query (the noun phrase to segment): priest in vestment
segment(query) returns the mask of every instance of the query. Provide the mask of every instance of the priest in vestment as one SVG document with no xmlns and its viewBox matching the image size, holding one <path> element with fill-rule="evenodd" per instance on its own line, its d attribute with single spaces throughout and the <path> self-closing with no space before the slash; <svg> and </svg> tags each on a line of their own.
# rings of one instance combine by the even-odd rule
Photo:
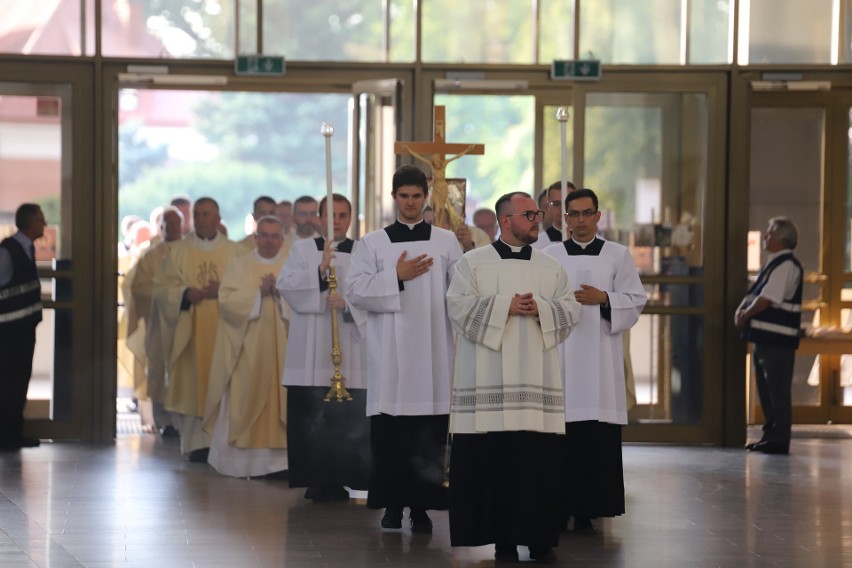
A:
<svg viewBox="0 0 852 568">
<path fill-rule="evenodd" d="M 364 236 L 353 254 L 346 282 L 350 304 L 367 312 L 366 344 L 367 360 L 367 413 L 371 418 L 372 471 L 369 485 L 368 508 L 386 508 L 380 525 L 385 528 L 401 528 L 404 507 L 410 508 L 410 524 L 413 532 L 431 533 L 432 524 L 425 510 L 447 508 L 447 492 L 442 486 L 454 344 L 446 307 L 446 290 L 455 264 L 461 256 L 461 248 L 454 233 L 426 223 L 422 214 L 428 194 L 426 175 L 416 166 L 401 166 L 393 176 L 392 194 L 398 210 L 398 222 Z"/>
<path fill-rule="evenodd" d="M 220 219 L 218 203 L 210 197 L 202 197 L 193 204 L 193 219 L 195 230 L 182 240 L 169 244 L 165 258 L 154 280 L 154 307 L 160 320 L 159 327 L 168 382 L 165 405 L 166 409 L 174 413 L 181 439 L 181 452 L 194 462 L 206 462 L 209 448 L 209 436 L 201 429 L 215 339 L 219 319 L 218 289 L 226 264 L 240 252 L 240 248 L 218 232 Z"/>
<path fill-rule="evenodd" d="M 448 312 L 458 337 L 451 408 L 450 511 L 451 546 L 477 546 L 495 543 L 497 561 L 518 561 L 517 545 L 528 545 L 531 559 L 544 563 L 557 560 L 553 548 L 558 545 L 560 503 L 553 497 L 561 494 L 564 402 L 562 380 L 557 346 L 568 338 L 579 317 L 580 307 L 574 298 L 568 276 L 556 260 L 530 246 L 538 237 L 541 213 L 528 193 L 518 192 L 503 195 L 495 204 L 502 237 L 491 245 L 466 253 L 457 265 L 447 294 Z"/>
<path fill-rule="evenodd" d="M 257 224 L 259 219 L 265 216 L 275 216 L 276 208 L 277 205 L 274 199 L 268 196 L 260 196 L 253 201 L 252 218 L 255 229 L 242 240 L 237 243 L 247 252 L 255 250 L 256 246 L 255 235 Z M 286 252 L 289 248 L 289 241 L 285 240 L 284 248 Z"/>
<path fill-rule="evenodd" d="M 590 519 L 617 516 L 625 512 L 621 435 L 622 426 L 628 423 L 627 415 L 623 334 L 637 323 L 647 299 L 638 271 L 627 248 L 619 244 L 596 237 L 597 225 L 601 215 L 596 194 L 590 188 L 570 192 L 566 200 L 566 219 L 573 236 L 565 242 L 546 248 L 545 252 L 558 260 L 576 284 L 575 296 L 582 306 L 580 323 L 572 335 L 561 347 L 565 388 L 566 460 L 568 467 L 563 522 L 574 516 L 574 532 L 594 534 L 596 530 Z"/>
<path fill-rule="evenodd" d="M 288 469 L 286 414 L 286 390 L 279 384 L 287 352 L 289 308 L 275 287 L 276 277 L 285 261 L 283 226 L 277 217 L 270 215 L 258 219 L 255 233 L 256 249 L 232 259 L 226 266 L 219 289 L 218 297 L 220 316 L 205 407 L 204 430 L 212 437 L 208 461 L 220 474 L 236 477 L 250 477 L 280 474 Z"/>
<path fill-rule="evenodd" d="M 278 277 L 277 288 L 292 308 L 289 347 L 282 382 L 287 388 L 289 482 L 291 487 L 308 487 L 304 497 L 317 501 L 347 500 L 350 496 L 346 489 L 367 490 L 370 470 L 369 419 L 366 415 L 366 382 L 364 344 L 366 314 L 348 304 L 345 279 L 349 271 L 352 252 L 359 245 L 346 237 L 351 221 L 351 204 L 343 195 L 333 194 L 333 239 L 330 243 L 324 237 L 300 240 L 294 244 Z M 341 352 L 340 372 L 344 378 L 344 385 L 352 397 L 352 401 L 325 401 L 335 369 L 331 358 L 332 344 L 331 308 L 337 309 L 339 344 Z M 320 204 L 320 226 L 323 234 L 327 233 L 327 197 Z M 328 271 L 332 262 L 338 286 L 334 294 L 329 294 Z"/>
<path fill-rule="evenodd" d="M 165 372 L 160 341 L 159 317 L 152 317 L 152 302 L 154 278 L 161 265 L 167 250 L 167 244 L 182 239 L 183 214 L 176 207 L 170 206 L 163 209 L 159 219 L 159 238 L 157 243 L 150 246 L 141 257 L 134 268 L 135 274 L 131 281 L 130 290 L 139 318 L 139 330 L 145 335 L 141 351 L 136 354 L 139 358 L 144 360 L 144 367 L 147 380 L 147 390 L 145 394 L 152 401 L 154 426 L 164 432 L 169 428 L 173 428 L 170 417 L 164 406 L 165 396 Z"/>
</svg>

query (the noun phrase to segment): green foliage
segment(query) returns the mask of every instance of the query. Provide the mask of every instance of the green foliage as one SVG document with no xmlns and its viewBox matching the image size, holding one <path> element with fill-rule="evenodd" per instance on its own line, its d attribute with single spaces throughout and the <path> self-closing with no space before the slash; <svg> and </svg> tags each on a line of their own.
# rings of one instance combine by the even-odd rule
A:
<svg viewBox="0 0 852 568">
<path fill-rule="evenodd" d="M 510 191 L 533 191 L 534 167 L 533 163 L 534 141 L 534 98 L 529 96 L 465 95 L 437 95 L 434 104 L 446 106 L 446 140 L 450 143 L 485 143 L 485 154 L 481 156 L 465 156 L 449 164 L 446 174 L 448 178 L 465 178 L 468 182 L 467 214 L 482 206 L 492 207 L 498 197 Z"/>
<path fill-rule="evenodd" d="M 120 187 L 119 219 L 132 213 L 148 220 L 151 211 L 158 206 L 166 206 L 175 195 L 188 195 L 193 201 L 202 196 L 213 197 L 219 203 L 222 218 L 229 229 L 229 238 L 238 239 L 245 235 L 243 227 L 245 215 L 251 212 L 253 200 L 260 195 L 268 195 L 278 200 L 286 198 L 293 199 L 301 194 L 295 189 L 302 185 L 304 180 L 271 170 L 261 165 L 228 160 L 218 160 L 211 163 L 196 163 L 175 165 L 166 169 L 157 169 L 142 177 L 135 183 Z"/>
<path fill-rule="evenodd" d="M 119 130 L 119 172 L 121 177 L 120 184 L 132 183 L 150 169 L 161 166 L 167 160 L 168 152 L 166 146 L 152 146 L 144 138 L 141 131 L 142 124 L 140 120 L 125 122 Z"/>
</svg>

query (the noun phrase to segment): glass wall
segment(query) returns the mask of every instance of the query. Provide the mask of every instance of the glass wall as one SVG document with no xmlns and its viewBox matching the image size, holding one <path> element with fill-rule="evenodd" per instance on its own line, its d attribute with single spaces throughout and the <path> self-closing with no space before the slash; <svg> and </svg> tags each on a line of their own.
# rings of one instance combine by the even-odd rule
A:
<svg viewBox="0 0 852 568">
<path fill-rule="evenodd" d="M 210 195 L 219 201 L 222 217 L 232 241 L 246 236 L 245 217 L 251 213 L 253 199 L 265 194 L 277 200 L 293 200 L 303 195 L 321 197 L 325 191 L 325 140 L 319 130 L 324 121 L 336 128 L 332 139 L 334 188 L 347 189 L 348 94 L 259 93 L 122 89 L 120 93 L 119 134 L 119 219 L 135 215 L 147 220 L 153 209 L 167 204 L 176 194 L 193 198 Z"/>
<path fill-rule="evenodd" d="M 839 20 L 834 8 L 839 4 L 834 0 L 811 0 L 804 2 L 797 0 L 740 0 L 740 51 L 738 59 L 740 65 L 796 63 L 805 64 L 820 64 L 837 63 L 836 46 Z"/>
<path fill-rule="evenodd" d="M 535 192 L 534 181 L 534 123 L 535 101 L 533 96 L 481 95 L 465 95 L 446 94 L 434 96 L 435 105 L 444 105 L 446 109 L 446 141 L 452 143 L 480 143 L 485 145 L 485 154 L 481 156 L 465 156 L 448 166 L 447 178 L 464 178 L 466 182 L 466 213 L 469 223 L 472 212 L 481 207 L 492 208 L 500 196 L 511 191 Z"/>
<path fill-rule="evenodd" d="M 421 61 L 435 63 L 548 64 L 554 59 L 597 58 L 608 64 L 645 65 L 731 64 L 735 11 L 739 10 L 739 64 L 835 64 L 852 60 L 852 0 L 583 0 L 516 0 L 497 2 L 490 0 L 421 0 Z M 263 0 L 259 6 L 257 0 L 57 0 L 49 2 L 26 0 L 0 0 L 0 53 L 85 56 L 95 55 L 95 4 L 99 1 L 101 56 L 176 59 L 231 59 L 237 54 L 263 53 L 282 55 L 293 61 L 411 62 L 417 60 L 417 3 L 411 0 Z M 575 54 L 575 22 L 579 20 L 579 48 Z"/>
<path fill-rule="evenodd" d="M 708 124 L 706 95 L 686 93 L 593 93 L 586 96 L 585 126 L 584 185 L 598 193 L 602 215 L 599 227 L 606 239 L 622 243 L 629 248 L 645 284 L 649 302 L 639 323 L 628 336 L 638 405 L 631 413 L 632 420 L 696 425 L 704 420 L 704 282 L 703 221 L 705 217 Z"/>
</svg>

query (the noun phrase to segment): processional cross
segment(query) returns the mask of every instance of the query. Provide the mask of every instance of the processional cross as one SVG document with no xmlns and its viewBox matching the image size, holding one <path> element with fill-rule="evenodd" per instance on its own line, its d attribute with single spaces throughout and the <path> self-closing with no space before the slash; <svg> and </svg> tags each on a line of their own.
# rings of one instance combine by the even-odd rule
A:
<svg viewBox="0 0 852 568">
<path fill-rule="evenodd" d="M 430 166 L 432 173 L 431 203 L 433 211 L 433 224 L 445 228 L 455 231 L 464 223 L 464 219 L 457 214 L 449 200 L 449 190 L 446 175 L 446 166 L 451 162 L 465 155 L 484 155 L 484 144 L 447 143 L 445 139 L 445 106 L 435 106 L 433 122 L 433 141 L 429 142 L 399 141 L 394 143 L 394 154 L 406 154 L 426 163 Z"/>
</svg>

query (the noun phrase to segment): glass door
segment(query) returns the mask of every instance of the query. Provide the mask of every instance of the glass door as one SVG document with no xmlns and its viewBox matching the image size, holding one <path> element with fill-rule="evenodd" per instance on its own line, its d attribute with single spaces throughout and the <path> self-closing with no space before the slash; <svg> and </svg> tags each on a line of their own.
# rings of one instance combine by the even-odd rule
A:
<svg viewBox="0 0 852 568">
<path fill-rule="evenodd" d="M 793 383 L 794 423 L 852 422 L 852 272 L 849 213 L 850 195 L 850 133 L 852 129 L 852 98 L 847 94 L 830 92 L 780 93 L 757 92 L 752 95 L 751 115 L 748 262 L 748 273 L 754 277 L 765 257 L 760 248 L 769 217 L 789 216 L 799 228 L 799 242 L 796 253 L 806 271 L 803 298 L 803 323 L 806 333 L 797 352 Z M 760 423 L 763 419 L 749 365 L 749 422 Z"/>
<path fill-rule="evenodd" d="M 675 87 L 666 76 L 648 79 L 639 91 L 628 78 L 608 74 L 600 83 L 573 83 L 568 88 L 538 94 L 537 117 L 542 140 L 540 169 L 544 174 L 544 187 L 561 178 L 561 134 L 555 110 L 564 105 L 571 112 L 565 139 L 568 147 L 567 176 L 578 187 L 589 187 L 599 195 L 602 217 L 598 227 L 603 237 L 629 247 L 640 273 L 649 300 L 637 325 L 625 337 L 625 373 L 627 381 L 629 424 L 623 435 L 629 441 L 719 443 L 723 437 L 721 421 L 723 398 L 721 382 L 706 379 L 721 375 L 721 361 L 709 354 L 721 351 L 724 335 L 717 325 L 708 325 L 722 308 L 722 289 L 708 284 L 720 280 L 724 272 L 723 249 L 724 180 L 720 174 L 722 157 L 711 149 L 721 147 L 723 134 L 717 123 L 725 114 L 725 81 L 711 75 L 698 75 Z"/>
<path fill-rule="evenodd" d="M 352 232 L 357 238 L 393 222 L 395 213 L 390 191 L 392 176 L 398 164 L 392 149 L 402 129 L 402 96 L 403 84 L 401 79 L 360 80 L 353 85 L 350 106 L 349 184 L 354 210 L 358 213 L 353 217 Z"/>
<path fill-rule="evenodd" d="M 91 122 L 91 117 L 83 116 L 84 101 L 92 97 L 85 84 L 88 69 L 67 67 L 62 72 L 50 71 L 55 82 L 27 81 L 26 76 L 45 73 L 30 63 L 16 70 L 12 64 L 0 72 L 0 239 L 15 233 L 14 212 L 21 203 L 33 202 L 42 206 L 48 225 L 44 236 L 36 242 L 36 259 L 42 286 L 43 320 L 38 327 L 32 374 L 25 409 L 26 433 L 44 439 L 94 439 L 100 427 L 91 411 L 97 377 L 90 364 L 95 341 L 91 333 L 85 333 L 97 316 L 92 309 L 93 222 L 95 213 L 87 195 L 79 189 L 91 184 L 92 145 L 75 139 L 74 125 L 77 120 Z"/>
</svg>

